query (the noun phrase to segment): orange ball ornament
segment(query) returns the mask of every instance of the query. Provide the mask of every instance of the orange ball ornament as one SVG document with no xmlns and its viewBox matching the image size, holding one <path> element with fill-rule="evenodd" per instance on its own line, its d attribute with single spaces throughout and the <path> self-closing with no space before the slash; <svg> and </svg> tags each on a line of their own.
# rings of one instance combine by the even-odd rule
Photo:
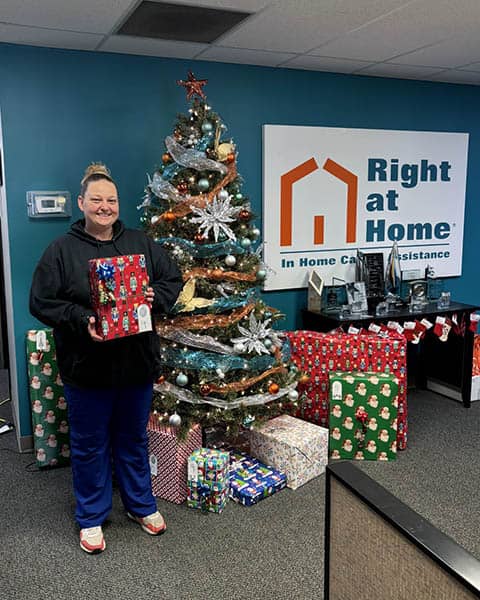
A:
<svg viewBox="0 0 480 600">
<path fill-rule="evenodd" d="M 171 157 L 169 153 L 164 153 L 162 156 L 162 161 L 165 165 L 166 164 L 171 161 Z"/>
<path fill-rule="evenodd" d="M 172 212 L 170 211 L 168 211 L 163 214 L 163 220 L 168 222 L 172 222 L 176 219 L 176 215 Z"/>
<path fill-rule="evenodd" d="M 165 378 L 164 375 L 161 375 L 157 380 L 157 382 L 155 383 L 161 384 L 165 382 Z"/>
<path fill-rule="evenodd" d="M 270 394 L 274 394 L 278 393 L 279 389 L 280 389 L 278 384 L 274 383 L 271 383 L 268 388 L 268 390 Z"/>
<path fill-rule="evenodd" d="M 310 380 L 310 376 L 307 374 L 305 373 L 300 377 L 299 382 L 299 383 L 303 384 L 307 384 Z"/>
<path fill-rule="evenodd" d="M 235 161 L 235 154 L 233 153 L 229 153 L 226 158 L 226 162 L 229 163 L 231 163 Z"/>
</svg>

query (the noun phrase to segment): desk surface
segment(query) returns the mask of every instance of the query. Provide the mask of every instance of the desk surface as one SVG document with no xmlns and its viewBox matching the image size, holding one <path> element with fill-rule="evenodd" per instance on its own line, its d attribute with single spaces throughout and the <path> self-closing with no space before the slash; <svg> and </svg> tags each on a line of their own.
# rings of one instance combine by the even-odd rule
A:
<svg viewBox="0 0 480 600">
<path fill-rule="evenodd" d="M 425 317 L 429 315 L 433 316 L 438 315 L 442 315 L 446 313 L 465 312 L 473 312 L 479 309 L 478 306 L 456 302 L 451 302 L 447 308 L 438 308 L 436 301 L 425 304 L 421 311 L 415 312 L 411 312 L 408 307 L 403 307 L 396 310 L 381 315 L 377 315 L 372 313 L 364 314 L 351 314 L 345 317 L 340 317 L 338 311 L 324 312 L 322 311 L 318 312 L 310 311 L 305 308 L 303 312 L 311 316 L 316 315 L 325 319 L 334 320 L 340 322 L 381 320 L 414 319 L 420 316 Z"/>
</svg>

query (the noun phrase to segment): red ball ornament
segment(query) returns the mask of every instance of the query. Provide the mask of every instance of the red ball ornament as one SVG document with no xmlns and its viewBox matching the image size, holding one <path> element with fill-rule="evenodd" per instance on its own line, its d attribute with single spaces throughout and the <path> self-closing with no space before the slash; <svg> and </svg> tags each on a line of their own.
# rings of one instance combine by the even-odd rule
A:
<svg viewBox="0 0 480 600">
<path fill-rule="evenodd" d="M 252 215 L 250 211 L 246 209 L 241 209 L 238 214 L 238 217 L 240 220 L 249 221 Z"/>
<path fill-rule="evenodd" d="M 164 375 L 162 375 L 158 378 L 156 383 L 160 384 L 164 383 L 165 379 Z"/>
<path fill-rule="evenodd" d="M 171 157 L 169 153 L 164 153 L 162 156 L 162 161 L 165 165 L 166 164 L 171 161 Z"/>
<path fill-rule="evenodd" d="M 210 393 L 211 389 L 211 386 L 207 384 L 202 384 L 199 389 L 202 396 L 206 396 Z"/>
<path fill-rule="evenodd" d="M 229 153 L 226 158 L 226 162 L 229 163 L 231 163 L 235 161 L 235 154 L 233 153 Z"/>
<path fill-rule="evenodd" d="M 203 235 L 202 233 L 198 233 L 194 235 L 194 240 L 196 244 L 204 244 L 207 240 Z"/>
<path fill-rule="evenodd" d="M 188 190 L 188 184 L 186 181 L 182 181 L 177 184 L 177 189 L 180 194 L 186 194 Z"/>
<path fill-rule="evenodd" d="M 268 388 L 268 390 L 270 394 L 274 394 L 278 393 L 279 389 L 280 389 L 278 384 L 274 383 L 271 383 Z"/>
</svg>

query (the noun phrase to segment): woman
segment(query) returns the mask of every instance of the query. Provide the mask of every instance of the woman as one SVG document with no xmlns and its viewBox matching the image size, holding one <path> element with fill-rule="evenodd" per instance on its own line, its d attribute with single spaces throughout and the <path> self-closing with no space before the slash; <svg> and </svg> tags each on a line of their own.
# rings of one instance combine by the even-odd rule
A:
<svg viewBox="0 0 480 600">
<path fill-rule="evenodd" d="M 102 524 L 112 508 L 112 461 L 123 502 L 129 517 L 139 523 L 143 530 L 152 535 L 163 533 L 166 527 L 152 494 L 147 449 L 146 427 L 152 396 L 152 384 L 158 375 L 159 357 L 159 342 L 155 330 L 105 342 L 96 332 L 94 312 L 91 305 L 88 272 L 88 259 L 133 254 L 145 254 L 150 285 L 145 295 L 154 313 L 165 313 L 172 307 L 182 286 L 181 273 L 165 251 L 141 231 L 125 228 L 119 219 L 119 205 L 116 185 L 105 165 L 95 164 L 88 167 L 82 181 L 78 205 L 85 217 L 72 225 L 68 233 L 51 243 L 42 256 L 34 273 L 30 296 L 30 311 L 37 319 L 54 329 L 58 366 L 64 383 L 69 415 L 73 484 L 76 501 L 76 519 L 80 527 L 80 547 L 88 553 L 102 552 L 105 548 Z"/>
</svg>

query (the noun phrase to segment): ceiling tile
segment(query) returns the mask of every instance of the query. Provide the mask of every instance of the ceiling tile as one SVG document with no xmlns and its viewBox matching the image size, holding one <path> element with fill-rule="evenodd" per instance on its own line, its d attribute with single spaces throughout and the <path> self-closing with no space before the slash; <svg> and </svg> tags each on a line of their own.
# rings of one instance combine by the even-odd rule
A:
<svg viewBox="0 0 480 600">
<path fill-rule="evenodd" d="M 313 70 L 334 72 L 343 73 L 351 73 L 372 64 L 366 61 L 358 61 L 347 59 L 342 59 L 309 55 L 302 55 L 294 58 L 281 66 L 287 68 L 292 68 Z"/>
<path fill-rule="evenodd" d="M 480 85 L 480 73 L 476 73 L 464 71 L 454 70 L 446 70 L 438 74 L 430 77 L 431 81 L 438 81 L 451 83 L 464 84 Z"/>
<path fill-rule="evenodd" d="M 194 58 L 199 52 L 208 47 L 206 44 L 160 40 L 149 38 L 143 38 L 117 35 L 109 37 L 99 48 L 100 51 L 163 57 L 186 58 Z"/>
<path fill-rule="evenodd" d="M 362 75 L 383 76 L 381 77 L 408 78 L 421 79 L 425 77 L 429 77 L 435 73 L 442 71 L 437 68 L 406 65 L 398 65 L 383 63 L 379 63 L 364 68 L 356 74 Z"/>
<path fill-rule="evenodd" d="M 458 0 L 455 4 L 449 0 L 420 0 L 410 3 L 384 17 L 380 18 L 322 46 L 320 51 L 325 55 L 374 61 L 383 61 L 442 41 L 459 33 L 459 27 L 477 29 L 480 25 L 480 12 L 477 0 Z M 458 4 L 466 10 L 458 9 Z"/>
<path fill-rule="evenodd" d="M 117 23 L 134 4 L 135 0 L 83 0 L 79 1 L 69 0 L 0 0 L 0 22 L 29 26 L 47 27 L 53 29 L 68 29 L 72 31 L 96 33 L 109 33 Z"/>
<path fill-rule="evenodd" d="M 58 48 L 82 50 L 95 50 L 97 45 L 104 38 L 100 35 L 49 29 L 19 26 L 0 23 L 0 42 Z"/>
<path fill-rule="evenodd" d="M 161 3 L 163 1 L 179 4 L 192 5 L 212 8 L 225 9 L 240 10 L 248 12 L 255 12 L 260 10 L 272 3 L 272 0 L 200 0 L 199 2 L 195 2 L 195 0 L 154 0 L 152 1 Z"/>
<path fill-rule="evenodd" d="M 446 68 L 455 68 L 473 62 L 480 61 L 480 46 L 478 38 L 478 33 L 465 35 L 455 36 L 449 39 L 425 48 L 394 58 L 391 62 L 400 64 L 421 65 L 425 65 Z"/>
<path fill-rule="evenodd" d="M 294 54 L 275 52 L 270 52 L 254 50 L 234 48 L 228 48 L 216 46 L 212 46 L 198 56 L 198 60 L 207 60 L 231 63 L 251 64 L 265 66 L 277 66 L 295 56 Z"/>
<path fill-rule="evenodd" d="M 222 46 L 300 53 L 306 52 L 333 38 L 365 23 L 370 17 L 370 13 L 354 10 L 346 12 L 335 10 L 325 10 L 324 3 L 317 0 L 298 0 L 294 2 L 276 2 L 260 13 L 249 18 L 230 33 L 225 34 L 221 39 Z M 387 2 L 387 5 L 395 5 L 399 2 Z"/>
</svg>

